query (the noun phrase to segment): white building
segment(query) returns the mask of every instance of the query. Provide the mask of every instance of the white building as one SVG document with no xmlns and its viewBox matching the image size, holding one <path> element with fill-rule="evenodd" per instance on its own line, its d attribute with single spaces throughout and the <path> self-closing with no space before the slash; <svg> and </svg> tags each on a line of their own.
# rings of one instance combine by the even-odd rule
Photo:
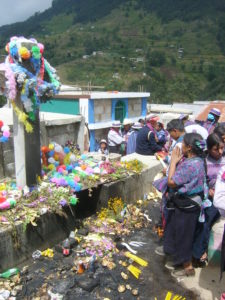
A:
<svg viewBox="0 0 225 300">
<path fill-rule="evenodd" d="M 69 90 L 68 88 L 61 91 L 55 98 L 53 105 L 49 109 L 49 105 L 42 111 L 52 111 L 59 112 L 54 108 L 54 104 L 58 106 L 58 110 L 65 113 L 75 114 L 79 113 L 84 116 L 86 121 L 88 124 L 90 132 L 90 150 L 94 152 L 100 139 L 107 138 L 107 134 L 111 125 L 113 120 L 119 120 L 123 123 L 124 118 L 129 118 L 134 122 L 146 116 L 147 112 L 147 100 L 150 96 L 150 93 L 142 92 L 123 92 L 113 91 L 105 92 L 89 91 L 83 92 L 75 90 Z M 65 110 L 67 106 L 69 108 L 69 112 Z M 78 104 L 79 106 L 79 112 L 78 109 Z"/>
<path fill-rule="evenodd" d="M 90 132 L 90 150 L 93 151 L 95 150 L 98 142 L 103 138 L 107 138 L 107 134 L 110 127 L 111 127 L 112 121 L 116 120 L 120 120 L 122 123 L 124 118 L 129 118 L 134 122 L 146 116 L 147 112 L 147 100 L 149 96 L 150 98 L 150 93 L 128 92 L 90 92 L 89 98 L 83 99 L 85 98 L 80 99 L 80 113 L 84 116 L 86 121 L 88 121 L 88 124 Z"/>
</svg>

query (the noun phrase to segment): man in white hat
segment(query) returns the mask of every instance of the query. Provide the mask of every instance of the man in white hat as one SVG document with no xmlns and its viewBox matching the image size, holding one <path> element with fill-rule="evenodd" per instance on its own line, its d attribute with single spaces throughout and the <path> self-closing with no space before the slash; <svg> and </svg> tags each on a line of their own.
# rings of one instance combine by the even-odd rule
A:
<svg viewBox="0 0 225 300">
<path fill-rule="evenodd" d="M 129 137 L 132 132 L 132 128 L 131 127 L 133 123 L 131 119 L 125 118 L 123 122 L 123 124 L 122 135 L 125 141 L 124 148 L 122 152 L 124 153 L 121 153 L 125 155 L 126 153 L 127 144 L 128 140 Z"/>
<path fill-rule="evenodd" d="M 125 141 L 123 137 L 121 136 L 120 131 L 121 124 L 120 121 L 114 121 L 112 124 L 111 128 L 108 133 L 108 140 L 109 152 L 112 153 L 120 153 L 120 149 L 121 145 Z"/>
<path fill-rule="evenodd" d="M 127 155 L 135 152 L 136 150 L 136 141 L 138 133 L 138 132 L 142 127 L 141 123 L 137 122 L 135 122 L 133 126 L 132 124 L 132 131 L 128 138 L 127 145 L 126 153 Z"/>
<path fill-rule="evenodd" d="M 123 135 L 125 135 L 130 132 L 131 132 L 131 127 L 133 122 L 131 122 L 133 121 L 127 118 L 125 118 L 123 122 Z"/>
<path fill-rule="evenodd" d="M 155 130 L 158 120 L 159 122 L 159 117 L 154 114 L 150 114 L 146 116 L 146 125 L 140 129 L 137 136 L 136 145 L 136 151 L 138 154 L 145 155 L 153 155 L 157 152 L 162 150 L 162 146 L 158 145 L 156 141 L 156 130 Z"/>
</svg>

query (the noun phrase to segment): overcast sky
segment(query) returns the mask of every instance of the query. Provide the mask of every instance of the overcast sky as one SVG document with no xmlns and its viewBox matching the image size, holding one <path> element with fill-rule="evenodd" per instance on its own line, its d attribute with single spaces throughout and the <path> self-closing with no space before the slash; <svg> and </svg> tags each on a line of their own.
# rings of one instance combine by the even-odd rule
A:
<svg viewBox="0 0 225 300">
<path fill-rule="evenodd" d="M 51 6 L 52 0 L 0 0 L 0 26 L 3 25 L 14 23 L 19 21 L 23 21 L 34 14 L 36 12 L 43 11 Z"/>
</svg>

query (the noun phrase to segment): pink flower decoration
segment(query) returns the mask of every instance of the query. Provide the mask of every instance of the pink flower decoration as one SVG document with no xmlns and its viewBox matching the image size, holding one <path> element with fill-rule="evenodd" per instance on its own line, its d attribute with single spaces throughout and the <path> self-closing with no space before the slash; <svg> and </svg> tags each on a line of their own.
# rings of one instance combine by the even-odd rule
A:
<svg viewBox="0 0 225 300">
<path fill-rule="evenodd" d="M 3 134 L 3 136 L 9 138 L 10 136 L 10 132 L 8 131 L 4 131 Z"/>
<path fill-rule="evenodd" d="M 42 43 L 38 43 L 38 46 L 40 50 L 40 53 L 43 54 L 44 50 L 44 45 Z"/>
<path fill-rule="evenodd" d="M 222 178 L 225 182 L 225 171 L 222 175 Z"/>
<path fill-rule="evenodd" d="M 59 173 L 63 173 L 64 170 L 61 166 L 59 169 L 58 167 L 58 171 Z"/>
<path fill-rule="evenodd" d="M 74 180 L 75 182 L 79 182 L 80 181 L 80 177 L 78 176 L 74 176 Z"/>
<path fill-rule="evenodd" d="M 17 93 L 16 86 L 16 82 L 13 71 L 12 71 L 8 65 L 5 65 L 5 71 L 6 69 L 5 75 L 7 79 L 6 86 L 7 86 L 8 94 L 9 95 L 7 95 L 10 100 L 14 100 L 16 97 Z"/>
</svg>

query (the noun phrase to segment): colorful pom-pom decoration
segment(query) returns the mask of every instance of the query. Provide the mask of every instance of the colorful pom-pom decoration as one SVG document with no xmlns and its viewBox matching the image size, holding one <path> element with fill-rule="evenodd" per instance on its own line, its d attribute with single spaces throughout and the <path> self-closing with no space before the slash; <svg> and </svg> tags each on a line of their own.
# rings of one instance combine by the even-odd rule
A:
<svg viewBox="0 0 225 300">
<path fill-rule="evenodd" d="M 7 43 L 5 47 L 6 52 L 9 53 L 9 43 Z"/>
<path fill-rule="evenodd" d="M 7 80 L 6 84 L 7 88 L 3 91 L 8 100 L 11 101 L 13 108 L 20 122 L 24 124 L 25 130 L 29 133 L 33 131 L 32 121 L 34 123 L 41 103 L 50 100 L 53 96 L 59 92 L 60 84 L 56 71 L 43 56 L 44 49 L 44 45 L 37 42 L 37 40 L 33 38 L 28 39 L 24 37 L 13 36 L 7 44 L 6 43 L 5 49 L 8 54 L 3 65 L 6 71 L 5 74 Z M 14 102 L 16 98 L 18 90 L 17 91 L 18 86 L 21 92 L 20 97 L 24 110 L 19 108 Z"/>
<path fill-rule="evenodd" d="M 73 195 L 70 199 L 70 204 L 74 206 L 78 203 L 78 198 L 77 198 L 74 196 Z"/>
<path fill-rule="evenodd" d="M 41 54 L 40 49 L 38 46 L 33 46 L 31 50 L 32 56 L 36 59 L 40 59 L 41 58 Z"/>
<path fill-rule="evenodd" d="M 54 150 L 54 144 L 49 144 L 48 148 L 51 150 Z"/>
<path fill-rule="evenodd" d="M 19 54 L 22 59 L 27 60 L 30 58 L 31 54 L 29 50 L 25 47 L 21 47 L 19 50 Z"/>
<path fill-rule="evenodd" d="M 67 154 L 70 152 L 70 148 L 68 147 L 64 147 L 64 153 Z"/>
<path fill-rule="evenodd" d="M 43 54 L 44 50 L 44 45 L 42 43 L 38 43 L 38 46 L 40 50 L 40 53 Z"/>
<path fill-rule="evenodd" d="M 3 121 L 0 120 L 0 141 L 1 143 L 5 143 L 8 142 L 10 135 L 10 129 L 8 125 L 4 125 Z"/>
</svg>

